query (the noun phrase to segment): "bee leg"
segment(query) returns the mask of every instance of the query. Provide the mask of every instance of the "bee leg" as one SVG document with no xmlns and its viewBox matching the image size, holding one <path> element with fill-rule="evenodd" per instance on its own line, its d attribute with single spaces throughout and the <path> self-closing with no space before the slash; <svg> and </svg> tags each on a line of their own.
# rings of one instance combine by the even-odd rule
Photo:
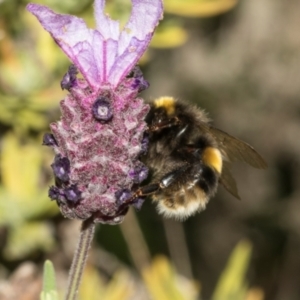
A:
<svg viewBox="0 0 300 300">
<path fill-rule="evenodd" d="M 177 117 L 173 117 L 166 120 L 162 121 L 158 123 L 159 122 L 150 125 L 148 130 L 149 134 L 151 132 L 155 132 L 161 130 L 165 128 L 169 128 L 171 127 L 180 125 L 182 123 L 180 119 Z"/>
<path fill-rule="evenodd" d="M 145 197 L 153 194 L 159 191 L 162 187 L 163 186 L 159 183 L 155 183 L 151 184 L 141 187 L 135 191 L 131 197 L 126 200 L 121 204 L 120 209 L 122 209 L 127 206 L 134 203 L 137 199 Z"/>
<path fill-rule="evenodd" d="M 133 195 L 122 203 L 120 206 L 120 209 L 124 209 L 127 206 L 134 203 L 137 199 L 145 197 L 156 193 L 168 187 L 177 180 L 177 178 L 182 175 L 181 174 L 185 172 L 189 165 L 185 165 L 178 169 L 172 171 L 163 176 L 160 182 L 154 183 L 141 187 L 135 191 Z"/>
</svg>

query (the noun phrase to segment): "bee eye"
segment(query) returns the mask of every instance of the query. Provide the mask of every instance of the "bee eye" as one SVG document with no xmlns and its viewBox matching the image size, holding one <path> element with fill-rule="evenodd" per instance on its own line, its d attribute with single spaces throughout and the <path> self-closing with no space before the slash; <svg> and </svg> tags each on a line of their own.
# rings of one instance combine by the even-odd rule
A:
<svg viewBox="0 0 300 300">
<path fill-rule="evenodd" d="M 109 121 L 112 118 L 113 114 L 111 104 L 108 98 L 102 96 L 98 98 L 93 105 L 92 110 L 93 115 L 98 121 L 105 122 Z"/>
</svg>

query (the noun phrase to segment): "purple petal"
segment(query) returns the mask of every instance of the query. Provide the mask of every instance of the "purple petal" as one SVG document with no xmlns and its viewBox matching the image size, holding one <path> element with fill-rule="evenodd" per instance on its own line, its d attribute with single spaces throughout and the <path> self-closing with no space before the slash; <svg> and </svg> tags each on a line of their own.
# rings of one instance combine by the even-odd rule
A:
<svg viewBox="0 0 300 300">
<path fill-rule="evenodd" d="M 102 83 L 106 81 L 107 77 L 106 75 L 107 71 L 105 53 L 107 52 L 105 48 L 109 48 L 110 56 L 115 56 L 114 53 L 117 48 L 117 41 L 110 40 L 105 42 L 100 33 L 96 30 L 88 29 L 84 21 L 81 19 L 74 16 L 53 13 L 53 11 L 44 6 L 33 4 L 28 4 L 27 9 L 36 16 L 44 28 L 46 30 L 50 33 L 56 42 L 62 49 L 70 59 L 78 68 L 82 74 L 94 90 L 97 90 Z"/>
<path fill-rule="evenodd" d="M 163 11 L 162 0 L 132 0 L 132 10 L 131 15 L 129 20 L 125 26 L 121 34 L 119 39 L 119 43 L 118 54 L 122 54 L 129 46 L 133 37 L 141 41 L 146 40 L 149 34 L 153 34 L 155 28 L 162 17 Z"/>
<path fill-rule="evenodd" d="M 150 42 L 156 26 L 163 15 L 163 8 L 161 0 L 132 0 L 132 12 L 129 20 L 122 32 L 119 39 L 118 53 L 118 57 L 109 74 L 109 81 L 115 85 L 131 70 L 145 51 Z"/>
<path fill-rule="evenodd" d="M 105 2 L 105 0 L 95 0 L 94 8 L 95 10 L 95 17 L 97 29 L 102 35 L 106 40 L 109 39 L 117 40 L 119 39 L 120 31 L 119 29 L 120 25 L 118 21 L 111 20 L 104 12 Z"/>
<path fill-rule="evenodd" d="M 132 13 L 130 18 L 123 31 L 119 33 L 119 23 L 111 19 L 105 15 L 104 10 L 105 0 L 95 0 L 95 13 L 97 30 L 93 30 L 88 28 L 83 20 L 74 16 L 57 14 L 48 8 L 44 6 L 36 4 L 28 4 L 27 9 L 36 16 L 42 25 L 52 36 L 56 42 L 80 71 L 91 87 L 94 91 L 98 91 L 104 84 L 110 84 L 116 87 L 120 82 L 133 68 L 146 49 L 149 44 L 155 28 L 159 21 L 162 17 L 163 9 L 161 0 L 132 0 Z"/>
<path fill-rule="evenodd" d="M 66 89 L 69 90 L 73 87 L 76 81 L 76 76 L 78 73 L 78 71 L 75 65 L 71 65 L 68 70 L 66 74 L 64 75 L 62 80 L 61 81 L 61 86 L 62 90 Z"/>
<path fill-rule="evenodd" d="M 58 154 L 55 158 L 54 162 L 51 164 L 55 177 L 59 179 L 63 182 L 68 182 L 69 180 L 70 166 L 70 162 L 68 158 L 66 157 L 62 157 L 59 155 Z"/>
<path fill-rule="evenodd" d="M 131 71 L 145 51 L 146 51 L 147 47 L 151 40 L 152 34 L 149 34 L 146 40 L 140 41 L 133 37 L 129 46 L 121 56 L 117 57 L 113 66 L 109 74 L 108 79 L 110 83 L 115 86 Z"/>
</svg>

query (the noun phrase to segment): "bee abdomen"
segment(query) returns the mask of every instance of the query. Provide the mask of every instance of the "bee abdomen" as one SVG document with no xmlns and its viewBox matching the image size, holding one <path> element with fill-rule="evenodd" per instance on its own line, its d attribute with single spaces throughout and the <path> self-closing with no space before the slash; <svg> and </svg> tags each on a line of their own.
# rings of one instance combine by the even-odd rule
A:
<svg viewBox="0 0 300 300">
<path fill-rule="evenodd" d="M 212 147 L 208 147 L 204 149 L 202 155 L 202 159 L 204 163 L 205 164 L 213 168 L 220 174 L 221 174 L 222 170 L 222 166 L 223 164 L 221 152 L 216 148 Z"/>
<path fill-rule="evenodd" d="M 202 164 L 192 165 L 190 169 L 186 170 L 185 177 L 182 173 L 180 182 L 175 183 L 162 191 L 154 197 L 154 201 L 157 202 L 158 211 L 166 217 L 173 217 L 176 219 L 183 220 L 206 208 L 206 205 L 209 199 L 216 193 L 219 179 L 219 173 L 214 169 L 208 166 Z M 182 180 L 184 176 L 186 180 Z"/>
</svg>

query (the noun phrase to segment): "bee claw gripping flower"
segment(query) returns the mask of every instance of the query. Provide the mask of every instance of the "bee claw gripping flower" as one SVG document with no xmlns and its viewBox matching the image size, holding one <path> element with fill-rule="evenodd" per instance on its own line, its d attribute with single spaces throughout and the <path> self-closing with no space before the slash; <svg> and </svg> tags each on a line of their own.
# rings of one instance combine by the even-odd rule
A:
<svg viewBox="0 0 300 300">
<path fill-rule="evenodd" d="M 118 22 L 110 19 L 104 12 L 105 0 L 96 0 L 94 6 L 97 29 L 89 29 L 83 20 L 74 16 L 57 14 L 45 6 L 30 3 L 26 8 L 35 16 L 73 63 L 61 82 L 61 88 L 70 92 L 61 103 L 61 119 L 50 125 L 52 133 L 44 136 L 43 144 L 52 147 L 55 153 L 55 158 L 52 167 L 55 178 L 55 185 L 49 188 L 49 197 L 57 202 L 64 216 L 71 219 L 75 218 L 84 220 L 91 218 L 96 222 L 114 224 L 121 223 L 129 207 L 123 205 L 137 181 L 137 176 L 132 175 L 133 170 L 142 170 L 146 174 L 147 170 L 139 160 L 139 156 L 144 150 L 143 136 L 146 126 L 144 119 L 150 109 L 137 94 L 149 86 L 143 78 L 141 73 L 135 66 L 149 44 L 155 28 L 162 16 L 163 10 L 161 0 L 132 0 L 132 10 L 130 19 L 121 31 Z M 78 71 L 82 74 L 83 78 L 77 78 Z"/>
</svg>

